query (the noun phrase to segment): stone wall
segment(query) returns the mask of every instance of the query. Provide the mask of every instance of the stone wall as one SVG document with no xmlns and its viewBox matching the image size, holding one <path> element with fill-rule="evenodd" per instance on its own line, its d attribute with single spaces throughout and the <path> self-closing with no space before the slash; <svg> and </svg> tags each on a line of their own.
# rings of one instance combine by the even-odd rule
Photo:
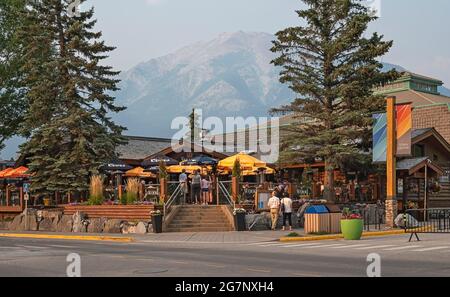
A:
<svg viewBox="0 0 450 297">
<path fill-rule="evenodd" d="M 23 213 L 17 216 L 11 221 L 0 222 L 0 230 L 19 231 L 41 231 L 45 232 L 78 233 L 113 233 L 136 234 L 144 234 L 148 232 L 152 232 L 152 225 L 148 220 L 144 221 L 131 221 L 115 219 L 99 218 L 90 218 L 85 214 L 81 212 L 77 212 L 72 215 L 64 215 L 62 211 L 38 211 L 29 209 L 27 215 Z"/>
</svg>

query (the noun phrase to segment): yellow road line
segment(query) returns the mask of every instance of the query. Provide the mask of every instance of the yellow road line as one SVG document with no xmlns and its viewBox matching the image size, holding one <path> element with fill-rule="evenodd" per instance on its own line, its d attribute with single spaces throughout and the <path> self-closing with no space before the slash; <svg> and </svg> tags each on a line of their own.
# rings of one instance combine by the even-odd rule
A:
<svg viewBox="0 0 450 297">
<path fill-rule="evenodd" d="M 8 233 L 0 233 L 0 237 L 17 238 L 22 238 L 45 239 L 56 239 L 69 240 L 92 241 L 103 241 L 126 242 L 132 242 L 135 240 L 130 237 L 124 237 L 102 236 L 92 236 L 68 235 L 34 234 L 30 234 Z"/>
</svg>

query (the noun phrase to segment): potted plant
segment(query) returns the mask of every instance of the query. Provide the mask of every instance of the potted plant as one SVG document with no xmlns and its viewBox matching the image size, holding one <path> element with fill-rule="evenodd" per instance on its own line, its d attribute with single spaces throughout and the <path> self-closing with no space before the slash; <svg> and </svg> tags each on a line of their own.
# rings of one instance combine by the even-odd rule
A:
<svg viewBox="0 0 450 297">
<path fill-rule="evenodd" d="M 246 229 L 246 219 L 245 221 L 246 210 L 242 208 L 235 208 L 233 212 L 235 224 L 235 227 L 236 231 L 245 231 Z"/>
<path fill-rule="evenodd" d="M 156 211 L 151 211 L 150 216 L 151 214 L 152 222 L 153 232 L 156 233 L 162 233 L 162 220 L 163 216 L 161 211 L 159 210 L 154 210 Z"/>
<path fill-rule="evenodd" d="M 345 208 L 343 212 L 343 217 L 341 221 L 341 228 L 344 239 L 349 240 L 360 240 L 363 232 L 364 222 L 360 214 L 355 213 L 351 212 L 348 208 Z"/>
</svg>

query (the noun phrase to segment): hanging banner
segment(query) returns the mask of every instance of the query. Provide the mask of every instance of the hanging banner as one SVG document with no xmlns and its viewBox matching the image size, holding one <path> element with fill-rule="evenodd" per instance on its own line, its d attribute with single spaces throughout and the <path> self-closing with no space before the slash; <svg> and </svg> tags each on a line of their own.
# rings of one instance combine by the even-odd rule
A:
<svg viewBox="0 0 450 297">
<path fill-rule="evenodd" d="M 373 162 L 375 163 L 386 162 L 387 148 L 387 117 L 385 112 L 381 114 L 377 114 L 373 115 L 374 120 L 373 137 Z"/>
<path fill-rule="evenodd" d="M 397 146 L 396 157 L 406 157 L 411 156 L 411 152 L 412 140 L 411 141 L 412 133 L 412 108 L 411 104 L 396 105 L 396 117 L 397 139 Z"/>
</svg>

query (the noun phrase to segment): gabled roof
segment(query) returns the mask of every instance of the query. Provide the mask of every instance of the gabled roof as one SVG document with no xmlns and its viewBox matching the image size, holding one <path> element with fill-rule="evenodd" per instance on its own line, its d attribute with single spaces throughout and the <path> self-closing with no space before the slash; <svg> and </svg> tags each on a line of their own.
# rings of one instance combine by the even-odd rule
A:
<svg viewBox="0 0 450 297">
<path fill-rule="evenodd" d="M 450 155 L 450 145 L 442 136 L 442 135 L 433 128 L 425 128 L 423 129 L 416 129 L 412 131 L 412 144 L 415 144 L 420 142 L 430 137 L 434 137 Z"/>
<path fill-rule="evenodd" d="M 116 148 L 116 152 L 121 160 L 142 160 L 151 155 L 156 153 L 161 150 L 171 145 L 171 139 L 161 138 L 148 137 L 128 136 L 123 137 L 129 142 L 127 144 L 121 145 Z"/>
<path fill-rule="evenodd" d="M 154 153 L 146 156 L 144 159 L 148 159 L 161 155 L 167 156 L 168 154 L 185 151 L 186 152 L 190 152 L 193 147 L 194 151 L 193 152 L 206 154 L 218 159 L 223 159 L 229 156 L 226 154 L 214 151 L 210 151 L 205 147 L 200 146 L 202 145 L 196 144 L 191 144 L 190 142 L 184 141 L 184 142 L 176 144 L 172 146 L 170 142 L 168 146 L 167 146 L 162 149 L 161 150 Z"/>
<path fill-rule="evenodd" d="M 443 175 L 444 174 L 444 170 L 439 166 L 431 161 L 428 157 L 423 157 L 419 158 L 415 158 L 405 159 L 397 162 L 397 170 L 402 171 L 408 171 L 408 174 L 411 175 L 415 173 L 425 167 L 425 165 L 426 165 L 435 172 L 439 175 Z"/>
</svg>

